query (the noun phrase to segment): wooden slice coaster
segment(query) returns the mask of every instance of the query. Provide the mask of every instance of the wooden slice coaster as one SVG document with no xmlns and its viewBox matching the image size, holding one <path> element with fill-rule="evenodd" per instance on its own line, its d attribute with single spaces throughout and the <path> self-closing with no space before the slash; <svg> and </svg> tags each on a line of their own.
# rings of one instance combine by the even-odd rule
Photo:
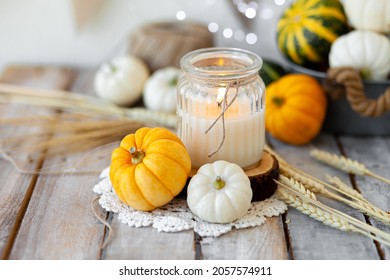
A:
<svg viewBox="0 0 390 280">
<path fill-rule="evenodd" d="M 279 173 L 279 165 L 277 159 L 273 156 L 267 152 L 264 152 L 261 160 L 256 166 L 244 171 L 248 176 L 251 183 L 252 192 L 253 192 L 252 202 L 265 200 L 273 195 L 277 189 L 277 185 L 274 180 L 278 179 Z M 196 174 L 197 170 L 193 170 L 190 178 L 189 178 L 185 187 L 179 195 L 181 197 L 186 197 L 187 191 L 187 186 L 192 176 Z"/>
<path fill-rule="evenodd" d="M 248 176 L 250 180 L 253 193 L 252 202 L 265 200 L 274 194 L 277 188 L 277 184 L 273 181 L 278 179 L 279 173 L 279 166 L 278 162 L 275 157 L 268 153 L 264 152 L 261 160 L 257 166 L 251 169 L 244 171 Z"/>
</svg>

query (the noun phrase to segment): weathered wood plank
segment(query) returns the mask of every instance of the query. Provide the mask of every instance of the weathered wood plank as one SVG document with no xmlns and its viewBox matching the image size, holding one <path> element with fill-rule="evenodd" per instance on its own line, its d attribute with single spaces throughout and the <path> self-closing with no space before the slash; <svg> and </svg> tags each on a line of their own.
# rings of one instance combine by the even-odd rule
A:
<svg viewBox="0 0 390 280">
<path fill-rule="evenodd" d="M 0 203 L 1 207 L 0 216 L 0 258 L 8 258 L 13 245 L 14 239 L 18 232 L 20 224 L 22 220 L 34 189 L 37 177 L 36 175 L 23 175 L 16 171 L 9 162 L 0 159 L 0 183 Z M 18 84 L 28 86 L 34 86 L 42 88 L 51 88 L 66 89 L 72 79 L 72 73 L 65 69 L 46 67 L 45 68 L 37 67 L 28 68 L 16 66 L 11 66 L 4 70 L 1 76 L 0 81 L 4 83 Z M 10 118 L 31 116 L 35 114 L 35 109 L 27 106 L 9 106 L 7 103 L 0 105 L 0 118 Z M 35 156 L 25 154 L 19 155 L 14 155 L 21 168 L 30 169 L 39 168 L 42 163 L 42 154 L 38 152 Z M 35 128 L 6 127 L 0 125 L 0 140 L 18 134 L 36 132 Z M 42 110 L 43 115 L 52 111 L 47 110 Z"/>
<path fill-rule="evenodd" d="M 325 225 L 295 210 L 290 207 L 286 216 L 290 221 L 287 225 L 290 238 L 290 242 L 292 254 L 295 259 L 379 259 L 379 255 L 377 251 L 374 243 L 371 239 L 355 233 L 343 232 L 339 230 Z M 287 160 L 291 164 L 318 178 L 325 180 L 327 174 L 340 177 L 344 181 L 348 182 L 348 176 L 341 172 L 332 168 L 323 165 L 310 157 L 309 153 L 311 146 L 293 146 L 284 144 L 270 137 L 270 142 L 277 152 Z M 339 154 L 339 150 L 337 144 L 332 136 L 325 134 L 321 134 L 313 143 L 314 147 Z M 326 198 L 319 197 L 320 201 L 329 206 L 340 210 L 363 221 L 364 217 L 361 213 L 345 205 Z"/>
<path fill-rule="evenodd" d="M 341 137 L 340 140 L 344 148 L 345 153 L 348 157 L 363 163 L 367 168 L 375 173 L 384 177 L 390 179 L 389 168 L 390 170 L 390 137 L 366 137 L 362 138 L 350 137 Z M 388 212 L 390 211 L 390 185 L 387 184 L 370 177 L 360 176 L 355 176 L 355 180 L 357 187 L 366 199 L 370 201 L 381 209 Z M 390 233 L 390 227 L 378 222 L 374 218 L 369 218 L 372 224 L 382 230 Z M 390 259 L 390 248 L 381 244 L 380 249 L 383 258 Z"/>
<path fill-rule="evenodd" d="M 288 259 L 287 247 L 282 224 L 281 217 L 271 217 L 266 220 L 265 224 L 258 227 L 236 230 L 230 232 L 217 238 L 203 238 L 200 243 L 203 259 L 224 259 L 228 260 L 237 259 L 249 260 L 272 259 Z"/>
<path fill-rule="evenodd" d="M 192 230 L 174 233 L 167 233 L 159 232 L 155 229 L 151 227 L 135 228 L 127 226 L 117 219 L 115 215 L 111 225 L 113 229 L 113 235 L 111 240 L 103 251 L 102 258 L 105 259 L 141 259 L 148 260 L 152 259 L 161 260 L 167 260 L 171 259 L 180 260 L 191 260 L 195 259 L 194 234 Z"/>
<path fill-rule="evenodd" d="M 93 185 L 97 182 L 99 172 L 87 175 L 71 175 L 67 174 L 55 176 L 45 175 L 40 175 L 37 181 L 36 187 L 11 253 L 10 258 L 15 259 L 100 259 L 101 247 L 104 234 L 104 226 L 95 218 L 91 208 L 91 202 L 94 197 L 92 190 Z M 57 156 L 46 158 L 42 168 L 49 168 L 53 166 L 60 166 L 56 170 L 68 170 L 76 166 L 75 171 L 90 170 L 100 171 L 109 164 L 110 154 L 113 147 L 107 146 L 102 149 L 74 154 L 62 157 Z M 82 72 L 76 81 L 76 86 L 72 87 L 72 91 L 78 91 L 83 84 L 78 81 L 88 75 L 88 72 Z M 92 158 L 96 159 L 84 168 L 77 168 L 79 163 Z M 105 157 L 98 159 L 97 154 L 105 154 Z"/>
</svg>

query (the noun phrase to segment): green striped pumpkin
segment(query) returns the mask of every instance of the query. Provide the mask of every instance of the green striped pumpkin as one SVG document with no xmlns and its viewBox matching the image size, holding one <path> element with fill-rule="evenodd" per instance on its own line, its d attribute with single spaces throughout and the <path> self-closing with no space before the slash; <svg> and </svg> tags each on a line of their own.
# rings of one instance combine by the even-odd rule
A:
<svg viewBox="0 0 390 280">
<path fill-rule="evenodd" d="M 347 25 L 347 21 L 342 4 L 337 0 L 297 0 L 288 8 L 284 12 L 278 22 L 277 29 L 277 33 L 278 47 L 285 56 L 296 64 L 303 65 L 318 64 L 327 60 L 332 42 L 341 35 L 348 31 Z"/>
<path fill-rule="evenodd" d="M 273 61 L 265 59 L 263 59 L 263 63 L 262 67 L 259 72 L 259 74 L 263 81 L 266 86 L 277 80 L 286 74 L 287 74 L 286 70 L 283 67 L 277 63 Z"/>
</svg>

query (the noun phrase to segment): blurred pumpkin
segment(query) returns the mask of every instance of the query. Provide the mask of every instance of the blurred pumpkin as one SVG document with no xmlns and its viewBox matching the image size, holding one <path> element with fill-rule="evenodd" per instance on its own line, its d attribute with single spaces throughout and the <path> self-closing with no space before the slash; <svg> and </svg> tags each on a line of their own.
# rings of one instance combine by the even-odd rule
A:
<svg viewBox="0 0 390 280">
<path fill-rule="evenodd" d="M 363 0 L 343 0 L 344 7 L 349 21 L 354 28 L 361 30 L 371 30 L 369 31 L 388 33 L 390 32 L 390 0 L 377 0 L 373 1 Z"/>
<path fill-rule="evenodd" d="M 323 123 L 326 113 L 327 102 L 325 93 L 316 79 L 304 74 L 287 74 L 275 82 L 270 84 L 266 90 L 266 130 L 274 137 L 289 144 L 302 145 L 311 141 L 319 132 Z"/>
<path fill-rule="evenodd" d="M 114 189 L 120 200 L 138 210 L 149 211 L 166 204 L 179 194 L 184 187 L 191 169 L 191 161 L 188 153 L 184 145 L 176 135 L 167 129 L 163 128 L 152 128 L 144 127 L 136 131 L 135 134 L 129 134 L 121 141 L 120 146 L 113 151 L 111 159 L 110 172 L 110 179 Z"/>
<path fill-rule="evenodd" d="M 348 31 L 346 17 L 342 4 L 337 0 L 315 0 L 311 1 L 303 0 L 297 0 L 288 8 L 284 12 L 278 22 L 277 29 L 277 41 L 279 49 L 288 59 L 297 64 L 302 65 L 318 64 L 327 61 L 329 52 L 332 42 L 340 36 Z"/>
<path fill-rule="evenodd" d="M 370 31 L 355 30 L 338 38 L 332 45 L 329 57 L 329 63 L 332 68 L 339 67 L 351 67 L 359 70 L 364 79 L 375 80 L 385 80 L 390 72 L 390 40 L 381 34 Z"/>
<path fill-rule="evenodd" d="M 140 59 L 134 56 L 126 55 L 116 56 L 111 62 L 103 63 L 95 73 L 94 84 L 96 95 L 113 103 L 120 106 L 128 106 L 132 105 L 140 99 L 142 95 L 142 91 L 144 84 L 149 76 L 149 71 L 145 63 Z"/>
<path fill-rule="evenodd" d="M 175 113 L 177 108 L 177 103 L 176 88 L 178 81 L 182 74 L 181 69 L 174 67 L 167 67 L 158 70 L 151 75 L 146 82 L 144 87 L 143 98 L 144 103 L 147 108 L 152 111 L 164 112 L 171 113 Z"/>
</svg>

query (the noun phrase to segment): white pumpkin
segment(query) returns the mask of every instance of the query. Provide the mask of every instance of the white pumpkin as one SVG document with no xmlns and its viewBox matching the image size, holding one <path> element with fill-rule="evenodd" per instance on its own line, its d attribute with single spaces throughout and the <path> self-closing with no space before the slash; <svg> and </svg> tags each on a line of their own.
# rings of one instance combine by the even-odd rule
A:
<svg viewBox="0 0 390 280">
<path fill-rule="evenodd" d="M 333 42 L 329 56 L 329 61 L 330 67 L 351 67 L 360 70 L 364 79 L 381 80 L 386 79 L 390 72 L 390 41 L 386 36 L 374 32 L 368 31 L 355 30 L 340 37 Z"/>
<path fill-rule="evenodd" d="M 110 101 L 118 105 L 125 106 L 131 105 L 141 98 L 144 85 L 149 75 L 149 71 L 145 63 L 137 57 L 129 55 L 125 55 L 123 56 L 119 56 L 107 63 L 103 63 L 96 72 L 94 82 L 94 86 L 97 96 Z"/>
<path fill-rule="evenodd" d="M 390 0 L 343 0 L 345 12 L 352 26 L 357 29 L 363 30 L 367 30 L 386 33 L 390 32 Z"/>
<path fill-rule="evenodd" d="M 187 193 L 187 202 L 190 209 L 193 213 L 203 220 L 213 223 L 227 223 L 232 222 L 246 214 L 251 205 L 252 191 L 249 179 L 241 167 L 236 164 L 221 160 L 203 165 L 198 171 L 196 175 L 192 177 L 189 183 Z"/>
<path fill-rule="evenodd" d="M 183 72 L 178 68 L 174 67 L 169 67 L 158 70 L 151 75 L 147 81 L 144 88 L 143 98 L 144 104 L 149 110 L 155 111 L 172 113 L 176 112 L 177 104 L 176 86 L 179 79 Z"/>
</svg>

